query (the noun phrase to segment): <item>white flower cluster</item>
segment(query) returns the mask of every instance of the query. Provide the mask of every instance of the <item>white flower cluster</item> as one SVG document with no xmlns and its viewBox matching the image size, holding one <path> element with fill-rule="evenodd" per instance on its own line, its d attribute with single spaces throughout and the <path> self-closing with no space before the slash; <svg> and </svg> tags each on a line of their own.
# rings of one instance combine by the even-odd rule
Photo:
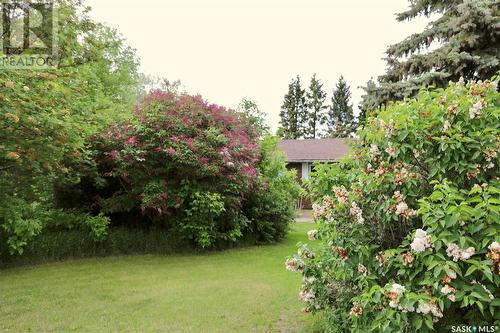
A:
<svg viewBox="0 0 500 333">
<path fill-rule="evenodd" d="M 469 110 L 469 115 L 471 119 L 473 119 L 480 116 L 481 114 L 481 110 L 486 106 L 486 102 L 482 99 L 479 99 L 476 103 L 474 103 L 472 107 Z"/>
<path fill-rule="evenodd" d="M 474 247 L 470 247 L 464 250 L 460 249 L 459 246 L 453 243 L 449 243 L 446 252 L 448 256 L 454 258 L 452 259 L 456 262 L 460 260 L 466 260 L 470 258 L 471 256 L 475 254 L 475 250 Z"/>
<path fill-rule="evenodd" d="M 361 307 L 356 303 L 354 303 L 351 309 L 350 314 L 351 316 L 355 316 L 358 317 L 362 315 L 363 311 Z"/>
<path fill-rule="evenodd" d="M 366 267 L 363 264 L 359 263 L 357 267 L 357 271 L 364 276 L 367 276 L 368 272 Z"/>
<path fill-rule="evenodd" d="M 394 134 L 395 126 L 394 120 L 392 119 L 389 120 L 387 124 L 384 120 L 380 119 L 379 123 L 381 128 L 385 133 L 386 136 L 390 136 Z"/>
<path fill-rule="evenodd" d="M 394 146 L 393 146 L 390 142 L 388 146 L 385 150 L 385 152 L 391 156 L 391 157 L 395 157 L 396 155 L 396 150 Z"/>
<path fill-rule="evenodd" d="M 447 297 L 450 301 L 455 302 L 455 295 L 456 289 L 448 284 L 446 284 L 441 288 L 441 292 L 445 295 L 447 295 Z"/>
<path fill-rule="evenodd" d="M 308 239 L 312 241 L 317 239 L 318 231 L 319 230 L 314 229 L 307 232 Z"/>
<path fill-rule="evenodd" d="M 416 215 L 416 211 L 412 209 L 409 208 L 407 204 L 403 199 L 403 197 L 399 191 L 397 191 L 393 194 L 392 198 L 396 201 L 396 205 L 392 208 L 396 215 L 404 218 L 407 219 L 415 215 Z"/>
<path fill-rule="evenodd" d="M 394 172 L 395 182 L 397 185 L 401 185 L 409 178 L 414 176 L 414 174 L 409 173 L 407 169 L 403 166 L 399 169 L 395 169 Z"/>
<path fill-rule="evenodd" d="M 285 265 L 286 269 L 291 271 L 293 272 L 297 272 L 302 273 L 302 272 L 304 268 L 304 263 L 302 260 L 294 258 L 289 258 L 291 259 L 286 260 Z"/>
<path fill-rule="evenodd" d="M 454 101 L 448 108 L 447 110 L 449 115 L 455 114 L 458 107 L 458 102 L 456 101 Z"/>
<path fill-rule="evenodd" d="M 500 252 L 500 244 L 497 242 L 495 241 L 491 243 L 488 247 L 489 250 L 493 252 Z"/>
<path fill-rule="evenodd" d="M 381 177 L 385 174 L 387 173 L 387 169 L 385 165 L 384 161 L 382 161 L 379 166 L 375 172 L 375 174 L 377 177 Z"/>
<path fill-rule="evenodd" d="M 323 206 L 328 209 L 333 208 L 333 201 L 331 197 L 327 195 L 326 194 L 323 198 Z"/>
<path fill-rule="evenodd" d="M 500 245 L 498 242 L 494 241 L 488 247 L 489 251 L 486 255 L 487 258 L 492 261 L 493 271 L 498 273 L 499 275 L 500 273 Z"/>
<path fill-rule="evenodd" d="M 425 315 L 431 312 L 434 316 L 438 318 L 442 318 L 443 316 L 442 312 L 437 306 L 435 303 L 428 303 L 421 300 L 420 299 L 416 312 Z"/>
<path fill-rule="evenodd" d="M 377 145 L 373 144 L 371 144 L 370 149 L 370 156 L 372 160 L 376 160 L 378 159 L 380 155 L 380 151 Z"/>
<path fill-rule="evenodd" d="M 340 187 L 334 187 L 333 189 L 335 196 L 339 203 L 344 204 L 346 204 L 348 201 L 348 192 L 344 186 L 343 185 Z"/>
<path fill-rule="evenodd" d="M 446 101 L 446 96 L 440 96 L 439 101 L 439 102 L 441 105 L 445 105 Z"/>
<path fill-rule="evenodd" d="M 387 260 L 384 256 L 384 252 L 383 251 L 379 251 L 376 256 L 376 260 L 378 261 L 380 267 L 384 266 L 387 262 Z"/>
<path fill-rule="evenodd" d="M 313 213 L 313 217 L 315 217 L 316 218 L 322 216 L 325 212 L 325 208 L 320 205 L 315 203 L 312 205 Z"/>
<path fill-rule="evenodd" d="M 496 149 L 487 149 L 485 152 L 485 158 L 488 163 L 485 165 L 485 169 L 490 169 L 494 167 L 494 162 L 497 157 L 499 148 L 498 147 L 499 144 L 497 142 L 497 146 Z"/>
<path fill-rule="evenodd" d="M 405 287 L 397 283 L 394 283 L 391 288 L 390 292 L 396 293 L 399 297 L 406 290 Z"/>
<path fill-rule="evenodd" d="M 430 308 L 429 303 L 421 301 L 419 301 L 419 304 L 416 310 L 417 313 L 425 314 L 424 315 L 429 313 L 430 312 Z"/>
<path fill-rule="evenodd" d="M 447 132 L 452 128 L 451 124 L 448 120 L 444 120 L 446 121 L 444 122 L 442 131 L 446 133 Z"/>
<path fill-rule="evenodd" d="M 404 266 L 411 266 L 414 260 L 414 257 L 411 252 L 408 251 L 402 255 L 402 261 Z"/>
<path fill-rule="evenodd" d="M 415 237 L 410 246 L 414 252 L 422 252 L 432 247 L 432 242 L 431 244 L 432 239 L 430 235 L 427 235 L 427 232 L 421 229 L 417 229 L 415 235 Z"/>
<path fill-rule="evenodd" d="M 365 221 L 362 215 L 362 211 L 360 207 L 358 206 L 356 202 L 353 201 L 351 205 L 350 212 L 352 216 L 356 218 L 356 219 L 359 224 L 364 224 L 364 220 Z"/>
<path fill-rule="evenodd" d="M 395 212 L 397 216 L 402 215 L 408 210 L 408 206 L 403 200 L 396 205 L 396 210 Z"/>
<path fill-rule="evenodd" d="M 306 302 L 313 302 L 315 299 L 315 295 L 312 291 L 308 291 L 302 290 L 299 293 L 299 299 Z"/>
<path fill-rule="evenodd" d="M 405 287 L 397 283 L 393 283 L 389 292 L 386 296 L 389 298 L 389 306 L 393 308 L 398 308 L 399 306 L 399 302 L 400 298 L 405 291 Z"/>
</svg>

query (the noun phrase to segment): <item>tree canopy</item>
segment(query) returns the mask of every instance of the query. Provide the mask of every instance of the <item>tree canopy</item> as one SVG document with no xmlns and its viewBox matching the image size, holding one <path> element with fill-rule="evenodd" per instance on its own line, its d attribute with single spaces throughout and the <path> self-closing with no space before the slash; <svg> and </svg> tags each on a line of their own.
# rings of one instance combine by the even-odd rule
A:
<svg viewBox="0 0 500 333">
<path fill-rule="evenodd" d="M 396 15 L 398 21 L 411 20 L 419 16 L 439 15 L 439 17 L 428 24 L 424 31 L 411 35 L 400 42 L 388 47 L 386 52 L 387 72 L 378 78 L 378 85 L 369 84 L 366 88 L 360 108 L 363 113 L 386 104 L 390 101 L 413 97 L 423 87 L 431 85 L 435 87 L 444 87 L 450 80 L 457 81 L 462 77 L 467 80 L 485 80 L 493 76 L 500 66 L 500 21 L 498 1 L 492 0 L 480 0 L 476 1 L 466 0 L 419 0 L 410 2 L 410 9 Z"/>
</svg>

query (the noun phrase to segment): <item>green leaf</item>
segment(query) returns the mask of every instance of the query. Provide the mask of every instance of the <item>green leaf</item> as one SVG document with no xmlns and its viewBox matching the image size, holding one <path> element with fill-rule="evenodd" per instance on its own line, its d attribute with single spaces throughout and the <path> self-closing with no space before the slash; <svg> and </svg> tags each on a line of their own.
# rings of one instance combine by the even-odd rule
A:
<svg viewBox="0 0 500 333">
<path fill-rule="evenodd" d="M 473 265 L 475 266 L 470 266 L 468 270 L 466 272 L 464 276 L 467 276 L 471 274 L 478 269 L 478 266 L 477 266 Z"/>
<path fill-rule="evenodd" d="M 422 317 L 418 316 L 418 318 L 417 316 L 414 322 L 415 329 L 420 329 L 423 323 Z"/>
</svg>

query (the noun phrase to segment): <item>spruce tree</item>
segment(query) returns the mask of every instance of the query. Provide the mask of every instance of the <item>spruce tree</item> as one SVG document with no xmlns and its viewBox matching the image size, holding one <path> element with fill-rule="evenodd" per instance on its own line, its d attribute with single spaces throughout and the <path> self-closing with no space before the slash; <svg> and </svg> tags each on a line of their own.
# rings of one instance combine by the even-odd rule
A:
<svg viewBox="0 0 500 333">
<path fill-rule="evenodd" d="M 284 97 L 284 101 L 280 113 L 280 127 L 278 131 L 279 136 L 285 139 L 296 139 L 304 137 L 307 126 L 303 124 L 307 121 L 308 117 L 305 96 L 305 91 L 302 89 L 299 76 L 297 76 L 289 85 L 287 94 Z"/>
<path fill-rule="evenodd" d="M 358 107 L 360 112 L 357 119 L 357 125 L 364 126 L 365 121 L 370 112 L 374 111 L 380 104 L 381 106 L 382 101 L 377 93 L 377 85 L 371 78 L 367 83 L 366 87 L 361 87 L 365 92 L 365 94 L 361 96 L 362 100 Z"/>
<path fill-rule="evenodd" d="M 461 77 L 467 80 L 489 79 L 498 69 L 500 65 L 500 41 L 499 16 L 500 8 L 498 0 L 411 0 L 409 9 L 396 15 L 398 21 L 410 20 L 422 15 L 428 17 L 433 14 L 441 14 L 438 18 L 427 25 L 424 31 L 411 35 L 399 43 L 389 46 L 386 52 L 388 68 L 387 72 L 379 78 L 378 86 L 367 89 L 368 95 L 364 96 L 361 108 L 366 110 L 372 108 L 381 106 L 392 100 L 398 100 L 414 96 L 420 88 L 430 85 L 437 87 L 444 87 L 451 80 L 456 81 Z M 436 41 L 436 47 L 428 48 Z"/>
<path fill-rule="evenodd" d="M 356 126 L 352 104 L 350 104 L 351 93 L 348 85 L 342 76 L 341 76 L 333 92 L 331 103 L 326 121 L 327 127 L 327 136 L 332 137 L 347 137 L 353 134 Z"/>
<path fill-rule="evenodd" d="M 316 78 L 316 74 L 314 74 L 310 82 L 309 90 L 307 93 L 307 99 L 308 117 L 306 135 L 309 138 L 315 138 L 319 137 L 320 126 L 324 124 L 325 118 L 325 112 L 326 106 L 324 105 L 326 98 L 326 93 L 322 90 L 323 85 L 320 80 Z"/>
<path fill-rule="evenodd" d="M 297 111 L 298 126 L 297 127 L 297 138 L 307 138 L 309 120 L 310 116 L 309 115 L 306 99 L 306 93 L 305 89 L 303 89 L 300 81 L 300 77 L 297 75 L 295 82 L 295 96 Z"/>
</svg>

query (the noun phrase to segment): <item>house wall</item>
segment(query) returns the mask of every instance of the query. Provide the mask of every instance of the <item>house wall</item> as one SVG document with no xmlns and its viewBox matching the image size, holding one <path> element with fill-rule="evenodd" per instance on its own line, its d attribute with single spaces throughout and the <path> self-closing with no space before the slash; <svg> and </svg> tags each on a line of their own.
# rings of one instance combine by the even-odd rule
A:
<svg viewBox="0 0 500 333">
<path fill-rule="evenodd" d="M 301 178 L 305 179 L 305 180 L 309 179 L 310 163 L 308 162 L 302 162 L 301 167 Z"/>
</svg>

